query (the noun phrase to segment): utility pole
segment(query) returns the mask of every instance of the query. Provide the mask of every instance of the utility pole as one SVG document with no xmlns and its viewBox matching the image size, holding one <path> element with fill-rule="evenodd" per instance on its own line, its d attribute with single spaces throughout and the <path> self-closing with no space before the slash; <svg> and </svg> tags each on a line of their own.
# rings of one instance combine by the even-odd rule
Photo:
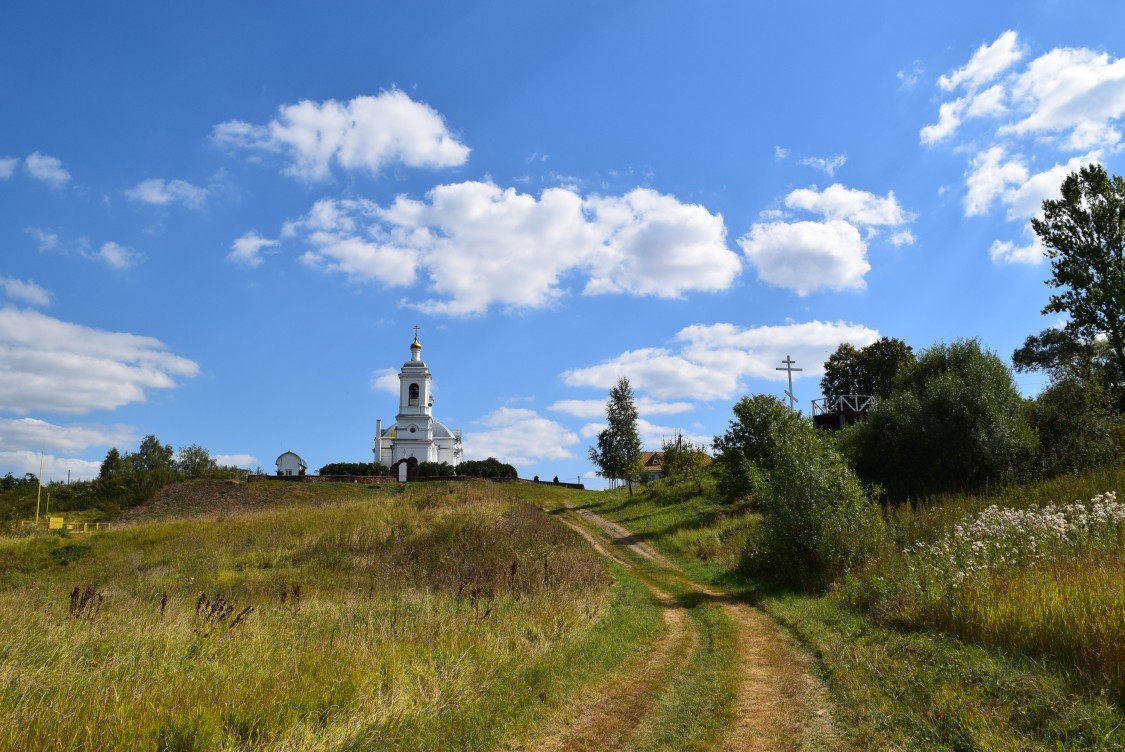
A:
<svg viewBox="0 0 1125 752">
<path fill-rule="evenodd" d="M 774 368 L 775 370 L 787 372 L 788 380 L 788 389 L 785 393 L 790 401 L 791 411 L 796 412 L 795 406 L 796 402 L 796 398 L 793 392 L 793 380 L 792 373 L 795 371 L 804 371 L 800 368 L 794 368 L 795 361 L 787 354 L 786 359 L 782 361 L 785 367 Z"/>
</svg>

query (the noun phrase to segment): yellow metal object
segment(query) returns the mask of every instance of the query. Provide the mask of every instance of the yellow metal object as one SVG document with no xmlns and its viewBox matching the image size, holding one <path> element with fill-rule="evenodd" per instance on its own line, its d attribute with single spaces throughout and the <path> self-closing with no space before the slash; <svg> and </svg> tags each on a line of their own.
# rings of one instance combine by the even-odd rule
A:
<svg viewBox="0 0 1125 752">
<path fill-rule="evenodd" d="M 59 530 L 63 529 L 64 523 L 64 517 L 49 517 L 48 530 Z"/>
</svg>

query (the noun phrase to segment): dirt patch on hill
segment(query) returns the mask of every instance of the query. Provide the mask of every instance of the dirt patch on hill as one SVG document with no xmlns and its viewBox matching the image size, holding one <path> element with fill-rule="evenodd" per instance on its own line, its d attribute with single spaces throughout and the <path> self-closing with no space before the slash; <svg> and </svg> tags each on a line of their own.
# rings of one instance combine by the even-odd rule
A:
<svg viewBox="0 0 1125 752">
<path fill-rule="evenodd" d="M 249 483 L 231 480 L 204 480 L 200 479 L 173 483 L 159 490 L 153 500 L 123 513 L 115 522 L 123 524 L 160 520 L 222 515 L 269 509 L 285 505 L 311 501 L 317 495 L 314 490 L 293 484 L 265 482 Z"/>
</svg>

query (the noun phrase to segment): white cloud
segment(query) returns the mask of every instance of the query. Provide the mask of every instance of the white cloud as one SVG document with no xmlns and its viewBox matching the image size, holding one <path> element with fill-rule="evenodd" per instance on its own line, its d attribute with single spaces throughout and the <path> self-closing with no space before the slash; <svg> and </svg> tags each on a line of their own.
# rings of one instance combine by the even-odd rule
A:
<svg viewBox="0 0 1125 752">
<path fill-rule="evenodd" d="M 71 180 L 71 175 L 63 166 L 61 160 L 55 157 L 44 155 L 37 151 L 25 157 L 24 168 L 30 176 L 55 188 L 61 187 Z"/>
<path fill-rule="evenodd" d="M 1007 113 L 1007 108 L 1004 103 L 1006 95 L 1003 85 L 997 84 L 973 96 L 965 110 L 966 117 L 995 117 Z"/>
<path fill-rule="evenodd" d="M 943 103 L 939 107 L 939 117 L 937 123 L 923 127 L 920 132 L 920 139 L 924 145 L 933 145 L 951 136 L 961 124 L 963 114 L 968 102 L 967 98 L 961 98 Z"/>
<path fill-rule="evenodd" d="M 621 197 L 591 197 L 582 202 L 585 214 L 593 213 L 597 246 L 591 254 L 590 277 L 585 289 L 588 294 L 620 292 L 674 298 L 688 291 L 714 291 L 728 288 L 741 269 L 740 260 L 725 244 L 725 227 L 721 216 L 711 214 L 704 206 L 680 203 L 673 197 L 647 189 L 638 188 Z"/>
<path fill-rule="evenodd" d="M 568 414 L 579 418 L 593 418 L 605 415 L 606 407 L 606 400 L 588 400 L 571 399 L 557 401 L 549 405 L 547 409 Z M 672 402 L 657 400 L 647 397 L 639 397 L 634 400 L 639 415 L 677 414 L 691 411 L 694 407 L 691 403 L 682 401 Z"/>
<path fill-rule="evenodd" d="M 834 184 L 819 192 L 815 187 L 795 190 L 786 196 L 785 203 L 787 207 L 805 210 L 823 215 L 827 220 L 842 220 L 856 225 L 875 226 L 896 226 L 912 221 L 914 217 L 904 211 L 895 198 L 893 191 L 882 197 L 865 191 L 848 188 L 840 184 Z"/>
<path fill-rule="evenodd" d="M 830 220 L 823 222 L 801 221 L 792 223 L 776 222 L 752 225 L 749 233 L 737 241 L 763 281 L 773 285 L 790 289 L 802 297 L 818 290 L 856 290 L 865 288 L 864 275 L 871 269 L 866 256 L 867 245 L 853 225 L 841 220 Z"/>
<path fill-rule="evenodd" d="M 205 205 L 209 193 L 207 189 L 192 184 L 182 180 L 175 180 L 167 181 L 157 178 L 142 181 L 132 188 L 125 191 L 125 195 L 132 200 L 161 206 L 176 202 L 182 203 L 189 208 L 200 209 Z"/>
<path fill-rule="evenodd" d="M 849 342 L 861 348 L 880 338 L 877 331 L 861 325 L 839 322 L 812 322 L 745 328 L 726 323 L 690 326 L 680 331 L 675 339 L 681 345 L 678 351 L 666 348 L 646 348 L 628 351 L 596 365 L 566 371 L 561 375 L 568 386 L 596 388 L 607 391 L 622 377 L 628 378 L 637 395 L 638 404 L 651 397 L 661 400 L 690 400 L 696 403 L 731 399 L 745 389 L 745 379 L 752 378 L 774 381 L 786 381 L 786 372 L 775 370 L 786 356 L 792 356 L 802 370 L 795 378 L 817 377 L 823 373 L 823 363 L 841 342 Z M 604 402 L 574 400 L 556 404 L 563 410 L 582 417 L 604 416 Z M 600 406 L 600 412 L 593 412 L 594 403 Z"/>
<path fill-rule="evenodd" d="M 1125 59 L 1111 58 L 1108 54 L 1082 48 L 1054 48 L 1022 65 L 1016 65 L 1025 55 L 1014 31 L 1007 31 L 991 44 L 982 46 L 966 65 L 939 80 L 939 87 L 947 93 L 962 87 L 966 94 L 940 105 L 938 123 L 922 129 L 922 142 L 930 144 L 949 138 L 967 118 L 990 118 L 992 122 L 983 124 L 962 144 L 953 143 L 954 151 L 971 153 L 965 181 L 964 210 L 966 216 L 986 215 L 997 205 L 1005 208 L 1007 221 L 1020 223 L 1027 239 L 1026 220 L 1040 212 L 1042 201 L 1056 196 L 1066 175 L 1121 149 L 1125 116 Z M 1039 263 L 1043 251 L 1035 239 L 1023 244 L 998 239 L 990 248 L 990 257 L 997 262 Z M 1060 161 L 1058 151 L 1067 155 Z"/>
<path fill-rule="evenodd" d="M 98 252 L 89 254 L 89 257 L 101 262 L 114 269 L 127 269 L 137 264 L 144 257 L 140 253 L 113 241 L 103 243 Z"/>
<path fill-rule="evenodd" d="M 533 410 L 520 408 L 500 407 L 480 421 L 486 430 L 466 432 L 464 438 L 464 450 L 466 459 L 483 459 L 491 456 L 514 466 L 533 464 L 542 460 L 558 460 L 571 458 L 575 454 L 568 448 L 579 442 L 578 435 L 552 420 L 541 416 Z"/>
<path fill-rule="evenodd" d="M 1017 246 L 1014 242 L 997 240 L 992 243 L 989 250 L 990 258 L 996 263 L 1017 263 L 1031 265 L 1040 264 L 1044 258 L 1044 247 L 1036 236 L 1026 246 Z"/>
<path fill-rule="evenodd" d="M 138 438 L 134 429 L 130 426 L 89 424 L 59 425 L 33 418 L 27 417 L 15 419 L 0 418 L 0 450 L 13 451 L 23 450 L 34 451 L 46 450 L 70 453 L 82 453 L 92 447 L 109 447 L 135 444 Z"/>
<path fill-rule="evenodd" d="M 0 277 L 0 288 L 10 300 L 41 306 L 48 306 L 51 302 L 51 294 L 33 281 L 25 281 L 7 277 Z"/>
<path fill-rule="evenodd" d="M 218 454 L 211 457 L 219 466 L 225 467 L 252 468 L 260 463 L 258 458 L 248 454 Z"/>
<path fill-rule="evenodd" d="M 306 101 L 280 107 L 278 117 L 265 126 L 230 120 L 214 127 L 213 138 L 217 143 L 239 148 L 284 153 L 291 161 L 285 173 L 306 181 L 323 181 L 330 178 L 332 163 L 346 170 L 365 170 L 374 174 L 389 164 L 400 163 L 410 167 L 429 168 L 455 167 L 465 163 L 470 150 L 449 132 L 440 114 L 427 105 L 414 100 L 401 90 L 391 90 L 375 96 L 361 96 L 344 103 L 331 100 L 320 103 Z"/>
<path fill-rule="evenodd" d="M 585 294 L 622 293 L 676 298 L 686 292 L 729 288 L 741 267 L 738 256 L 726 246 L 723 219 L 700 206 L 680 203 L 673 197 L 638 188 L 620 197 L 582 196 L 569 188 L 550 188 L 537 197 L 483 181 L 436 186 L 423 201 L 400 196 L 386 209 L 366 200 L 320 200 L 304 218 L 286 226 L 282 236 L 299 236 L 312 247 L 301 258 L 307 265 L 342 274 L 355 281 L 375 281 L 392 286 L 410 286 L 424 272 L 432 298 L 409 298 L 404 303 L 423 310 L 454 315 L 479 315 L 495 304 L 514 309 L 546 307 L 565 294 L 561 278 L 571 272 L 586 274 Z"/>
<path fill-rule="evenodd" d="M 384 368 L 376 371 L 372 374 L 370 385 L 375 390 L 395 395 L 399 395 L 401 385 L 398 370 L 391 368 Z"/>
<path fill-rule="evenodd" d="M 1066 134 L 1065 148 L 1084 149 L 1113 146 L 1120 140 L 1120 132 L 1109 124 L 1125 116 L 1125 59 L 1110 60 L 1107 54 L 1084 49 L 1056 48 L 1031 62 L 1011 85 L 1011 95 L 1027 116 L 1002 130 L 1016 134 Z"/>
<path fill-rule="evenodd" d="M 173 388 L 177 378 L 195 376 L 199 370 L 197 363 L 168 352 L 165 344 L 153 338 L 130 334 L 104 331 L 58 320 L 35 311 L 5 307 L 0 310 L 0 409 L 22 415 L 38 410 L 80 414 L 95 410 L 111 410 L 130 403 L 146 401 L 148 390 Z"/>
<path fill-rule="evenodd" d="M 227 256 L 228 260 L 238 264 L 252 268 L 258 268 L 263 262 L 264 249 L 280 246 L 280 241 L 263 238 L 253 230 L 233 241 L 231 249 Z"/>
<path fill-rule="evenodd" d="M 27 227 L 24 231 L 35 240 L 40 252 L 55 250 L 59 245 L 59 236 L 52 232 L 33 227 Z"/>
<path fill-rule="evenodd" d="M 0 180 L 6 180 L 12 177 L 20 160 L 17 158 L 0 158 Z"/>
<path fill-rule="evenodd" d="M 1019 185 L 1005 192 L 1001 198 L 1004 204 L 1008 206 L 1007 220 L 1026 220 L 1041 213 L 1043 200 L 1061 198 L 1061 184 L 1068 175 L 1092 163 L 1100 163 L 1100 153 L 1092 152 L 1071 159 L 1063 164 L 1056 164 L 1051 168 L 1029 176 Z"/>
<path fill-rule="evenodd" d="M 788 156 L 788 149 L 780 146 L 774 146 L 774 155 L 776 160 L 780 161 L 785 160 Z"/>
<path fill-rule="evenodd" d="M 1019 46 L 1016 31 L 1007 30 L 991 44 L 981 46 L 965 65 L 949 74 L 941 76 L 938 80 L 939 87 L 945 91 L 951 91 L 959 87 L 964 87 L 970 90 L 974 90 L 994 79 L 1017 62 L 1023 56 L 1023 52 Z"/>
<path fill-rule="evenodd" d="M 74 480 L 90 480 L 96 478 L 100 471 L 101 462 L 61 457 L 50 454 L 41 454 L 36 451 L 26 450 L 22 451 L 0 451 L 0 466 L 12 472 L 16 477 L 22 477 L 28 473 L 38 476 L 40 472 L 40 465 L 42 462 L 42 477 L 44 482 Z"/>
<path fill-rule="evenodd" d="M 1004 147 L 994 146 L 977 154 L 972 160 L 971 169 L 966 181 L 968 189 L 964 201 L 965 216 L 974 216 L 986 214 L 994 201 L 1008 193 L 1011 185 L 1021 184 L 1028 179 L 1028 170 L 1018 158 L 1006 159 Z"/>
<path fill-rule="evenodd" d="M 845 154 L 840 154 L 825 158 L 809 157 L 800 159 L 798 163 L 805 166 L 809 166 L 824 172 L 830 177 L 834 176 L 835 172 L 846 163 L 847 159 Z"/>
</svg>

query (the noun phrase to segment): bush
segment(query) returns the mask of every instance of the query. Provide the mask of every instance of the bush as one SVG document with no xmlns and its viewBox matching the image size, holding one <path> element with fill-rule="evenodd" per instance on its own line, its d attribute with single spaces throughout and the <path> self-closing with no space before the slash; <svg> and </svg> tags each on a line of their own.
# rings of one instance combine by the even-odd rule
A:
<svg viewBox="0 0 1125 752">
<path fill-rule="evenodd" d="M 778 437 L 771 458 L 772 469 L 766 476 L 759 499 L 763 516 L 756 537 L 747 552 L 744 563 L 756 575 L 781 583 L 815 591 L 824 589 L 843 574 L 863 563 L 882 541 L 884 530 L 876 505 L 866 497 L 858 479 L 835 447 L 832 437 L 801 421 Z"/>
<path fill-rule="evenodd" d="M 718 455 L 714 461 L 719 494 L 728 501 L 737 501 L 755 493 L 761 485 L 762 472 L 767 473 L 772 469 L 779 440 L 804 422 L 801 417 L 775 397 L 767 395 L 744 396 L 733 408 L 735 416 L 724 435 L 714 439 L 713 447 Z"/>
<path fill-rule="evenodd" d="M 882 485 L 892 499 L 920 498 L 935 493 L 976 489 L 994 482 L 1014 479 L 1029 469 L 1038 447 L 1037 437 L 1025 419 L 1020 396 L 1008 369 L 994 353 L 982 351 L 976 339 L 937 345 L 923 352 L 917 361 L 898 374 L 891 397 L 879 403 L 867 419 L 841 432 L 841 444 L 864 480 Z"/>
<path fill-rule="evenodd" d="M 495 479 L 502 479 L 517 478 L 518 474 L 513 465 L 503 463 L 492 457 L 482 460 L 471 460 L 462 462 L 457 466 L 456 470 L 459 475 Z"/>
<path fill-rule="evenodd" d="M 386 476 L 391 473 L 386 466 L 379 463 L 349 462 L 337 462 L 322 466 L 318 471 L 319 475 Z"/>
</svg>

